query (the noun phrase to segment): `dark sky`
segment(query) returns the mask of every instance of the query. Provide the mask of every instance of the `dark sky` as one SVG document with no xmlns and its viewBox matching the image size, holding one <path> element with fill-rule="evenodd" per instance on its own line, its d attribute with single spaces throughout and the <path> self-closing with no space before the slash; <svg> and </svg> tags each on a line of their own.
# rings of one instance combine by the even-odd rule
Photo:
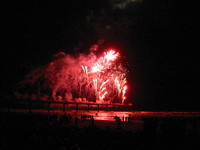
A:
<svg viewBox="0 0 200 150">
<path fill-rule="evenodd" d="M 3 31 L 1 35 L 3 43 L 2 47 L 1 56 L 2 71 L 1 74 L 1 84 L 3 88 L 2 92 L 8 94 L 14 91 L 16 83 L 23 79 L 25 74 L 37 67 L 45 64 L 52 59 L 52 55 L 60 51 L 68 53 L 76 53 L 86 51 L 93 44 L 102 38 L 105 42 L 101 45 L 102 47 L 111 46 L 120 49 L 129 64 L 129 68 L 130 72 L 128 76 L 129 82 L 129 99 L 132 100 L 136 108 L 147 110 L 166 110 L 189 111 L 200 111 L 198 80 L 199 78 L 199 59 L 197 53 L 199 50 L 199 41 L 198 36 L 200 16 L 197 3 L 189 1 L 176 1 L 144 0 L 140 2 L 124 3 L 125 1 L 101 0 L 102 1 L 86 0 L 77 1 L 63 0 L 35 1 L 20 0 L 22 1 L 4 1 L 1 5 L 1 14 L 3 14 Z"/>
</svg>

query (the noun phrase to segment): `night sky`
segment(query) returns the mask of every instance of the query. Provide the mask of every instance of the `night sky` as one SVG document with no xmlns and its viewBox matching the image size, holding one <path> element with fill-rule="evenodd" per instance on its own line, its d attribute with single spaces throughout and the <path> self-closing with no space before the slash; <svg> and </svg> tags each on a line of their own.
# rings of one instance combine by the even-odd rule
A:
<svg viewBox="0 0 200 150">
<path fill-rule="evenodd" d="M 3 95 L 1 101 L 6 97 L 15 91 L 17 83 L 22 80 L 27 73 L 39 66 L 46 64 L 53 59 L 52 56 L 60 51 L 71 54 L 82 53 L 87 53 L 91 45 L 96 43 L 100 40 L 105 41 L 98 45 L 102 48 L 112 47 L 118 49 L 128 63 L 127 67 L 130 71 L 128 75 L 129 84 L 128 99 L 134 104 L 134 108 L 140 110 L 171 111 L 200 111 L 200 101 L 198 80 L 200 75 L 199 72 L 199 59 L 197 53 L 200 50 L 198 45 L 200 41 L 198 32 L 200 26 L 199 21 L 200 17 L 197 3 L 189 1 L 185 1 L 145 0 L 138 0 L 134 1 L 128 0 L 95 0 L 83 0 L 79 1 L 75 0 L 61 0 L 33 1 L 22 0 L 18 1 L 5 1 L 1 3 L 1 8 L 3 31 L 1 37 L 3 45 L 1 47 L 1 63 L 2 67 L 1 76 L 1 82 Z"/>
</svg>

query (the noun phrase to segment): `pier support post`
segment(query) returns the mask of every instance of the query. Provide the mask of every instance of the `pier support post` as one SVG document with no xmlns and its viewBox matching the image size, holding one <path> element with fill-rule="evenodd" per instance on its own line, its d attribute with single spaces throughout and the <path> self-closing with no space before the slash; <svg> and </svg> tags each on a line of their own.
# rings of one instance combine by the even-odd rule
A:
<svg viewBox="0 0 200 150">
<path fill-rule="evenodd" d="M 32 112 L 32 103 L 30 99 L 29 104 L 29 112 Z"/>
<path fill-rule="evenodd" d="M 76 110 L 78 113 L 78 102 L 76 105 Z"/>
<path fill-rule="evenodd" d="M 63 112 L 65 112 L 65 103 L 63 103 Z"/>
<path fill-rule="evenodd" d="M 50 102 L 48 102 L 48 112 L 50 112 Z"/>
</svg>

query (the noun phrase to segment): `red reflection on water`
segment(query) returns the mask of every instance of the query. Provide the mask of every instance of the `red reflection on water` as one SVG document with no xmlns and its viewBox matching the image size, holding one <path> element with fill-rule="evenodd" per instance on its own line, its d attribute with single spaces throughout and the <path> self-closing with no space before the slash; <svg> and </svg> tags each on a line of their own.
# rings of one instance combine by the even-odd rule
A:
<svg viewBox="0 0 200 150">
<path fill-rule="evenodd" d="M 72 117 L 78 116 L 79 119 L 81 115 L 91 115 L 93 116 L 95 120 L 102 120 L 111 121 L 115 121 L 114 117 L 117 116 L 121 118 L 123 117 L 134 116 L 134 120 L 137 121 L 141 121 L 142 117 L 192 117 L 196 116 L 200 117 L 200 112 L 162 112 L 144 111 L 97 111 L 91 110 L 93 111 L 79 110 L 80 111 L 72 110 L 68 110 L 64 112 L 72 115 Z M 32 110 L 33 113 L 48 113 L 52 114 L 63 115 L 63 111 L 59 110 L 52 110 L 49 112 L 46 110 Z M 11 112 L 29 112 L 29 110 L 16 110 L 12 109 Z"/>
<path fill-rule="evenodd" d="M 114 117 L 117 116 L 121 118 L 121 120 L 123 116 L 126 117 L 130 116 L 134 116 L 134 120 L 137 121 L 141 121 L 142 119 L 142 117 L 179 117 L 177 116 L 182 117 L 200 116 L 200 112 L 161 112 L 143 111 L 98 111 L 100 112 L 94 111 L 85 111 L 81 110 L 77 112 L 76 111 L 76 115 L 80 116 L 81 114 L 88 115 L 93 115 L 96 120 L 100 120 L 115 121 Z"/>
</svg>

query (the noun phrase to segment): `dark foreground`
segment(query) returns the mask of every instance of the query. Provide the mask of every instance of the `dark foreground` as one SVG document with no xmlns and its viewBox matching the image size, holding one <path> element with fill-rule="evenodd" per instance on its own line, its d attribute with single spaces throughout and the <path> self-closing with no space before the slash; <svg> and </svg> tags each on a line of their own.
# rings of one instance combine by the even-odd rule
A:
<svg viewBox="0 0 200 150">
<path fill-rule="evenodd" d="M 85 117 L 77 119 L 68 114 L 62 115 L 51 114 L 14 112 L 0 112 L 0 150 L 7 149 L 43 149 L 79 150 L 77 149 L 86 150 L 93 149 L 91 150 L 127 149 L 134 149 L 138 150 L 147 149 L 167 149 L 171 148 L 182 149 L 200 149 L 200 117 L 164 117 L 166 118 L 158 117 L 143 117 L 143 130 L 138 130 L 135 132 L 129 131 L 122 128 L 123 122 L 119 121 L 112 121 L 113 126 L 105 125 L 102 129 L 98 124 L 104 124 L 104 122 L 99 120 L 94 120 L 89 117 Z M 135 121 L 126 123 L 133 126 L 134 126 Z"/>
</svg>

